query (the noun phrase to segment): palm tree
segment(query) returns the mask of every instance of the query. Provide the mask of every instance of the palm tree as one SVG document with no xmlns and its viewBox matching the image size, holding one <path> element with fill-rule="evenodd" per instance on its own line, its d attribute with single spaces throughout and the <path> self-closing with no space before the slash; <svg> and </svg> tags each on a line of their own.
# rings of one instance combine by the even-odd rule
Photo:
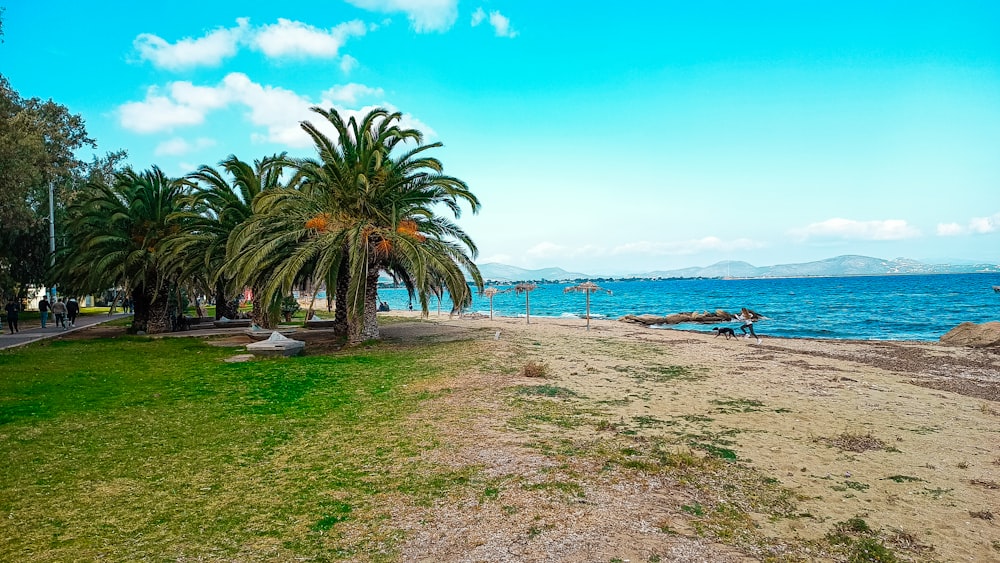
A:
<svg viewBox="0 0 1000 563">
<path fill-rule="evenodd" d="M 242 283 L 249 285 L 254 296 L 254 320 L 259 326 L 272 327 L 272 316 L 260 289 L 259 276 L 249 275 L 237 280 L 236 272 L 227 261 L 227 247 L 231 234 L 253 216 L 252 203 L 254 198 L 263 191 L 280 187 L 286 159 L 283 153 L 255 161 L 252 165 L 232 155 L 220 162 L 223 172 L 206 165 L 187 177 L 194 187 L 194 191 L 186 202 L 191 208 L 182 215 L 193 225 L 176 239 L 174 248 L 194 258 L 194 264 L 188 263 L 186 267 L 204 272 L 215 296 L 216 306 L 216 318 L 226 317 L 233 318 L 238 313 L 233 298 L 242 288 Z M 255 275 L 260 271 L 246 270 Z"/>
<path fill-rule="evenodd" d="M 595 291 L 606 291 L 608 295 L 612 294 L 611 290 L 604 289 L 589 281 L 587 281 L 575 286 L 568 287 L 564 289 L 564 293 L 573 292 L 584 292 L 586 295 L 586 328 L 589 332 L 590 322 L 590 294 Z"/>
<path fill-rule="evenodd" d="M 267 191 L 255 199 L 253 206 L 254 215 L 233 231 L 229 244 L 230 265 L 237 270 L 252 271 L 265 269 L 271 273 L 263 282 L 265 292 L 284 295 L 290 291 L 296 281 L 308 276 L 315 284 L 324 283 L 327 288 L 335 288 L 336 335 L 347 336 L 347 321 L 348 255 L 345 235 L 326 210 L 334 206 L 319 190 L 312 190 L 299 179 L 290 185 Z"/>
<path fill-rule="evenodd" d="M 477 251 L 470 237 L 453 222 L 435 213 L 442 205 L 459 218 L 463 200 L 476 212 L 480 204 L 463 181 L 443 174 L 441 162 L 422 153 L 441 144 L 423 145 L 421 132 L 397 126 L 402 114 L 376 109 L 361 117 L 344 120 L 336 110 L 312 109 L 336 129 L 337 139 L 332 139 L 309 121 L 301 124 L 317 146 L 318 158 L 293 161 L 297 172 L 291 188 L 264 194 L 256 201 L 255 210 L 267 214 L 255 222 L 255 236 L 267 243 L 246 246 L 250 254 L 264 253 L 266 246 L 295 248 L 275 266 L 268 290 L 285 290 L 306 270 L 336 290 L 337 318 L 345 323 L 351 342 L 377 338 L 378 277 L 384 272 L 406 286 L 412 298 L 416 294 L 426 315 L 430 293 L 434 287 L 444 287 L 457 305 L 472 302 L 466 275 L 481 289 L 483 281 L 472 259 Z M 394 150 L 410 140 L 417 146 L 395 155 Z M 249 233 L 240 240 L 249 244 Z"/>
<path fill-rule="evenodd" d="M 180 203 L 186 188 L 185 182 L 169 178 L 156 166 L 139 174 L 130 168 L 115 174 L 110 184 L 99 181 L 90 182 L 80 191 L 68 210 L 68 231 L 71 240 L 57 255 L 54 275 L 80 290 L 102 293 L 109 288 L 124 288 L 134 299 L 133 330 L 157 333 L 168 331 L 172 328 L 173 302 L 170 296 L 179 274 L 171 265 L 163 245 L 182 228 L 173 218 L 182 210 Z"/>
</svg>

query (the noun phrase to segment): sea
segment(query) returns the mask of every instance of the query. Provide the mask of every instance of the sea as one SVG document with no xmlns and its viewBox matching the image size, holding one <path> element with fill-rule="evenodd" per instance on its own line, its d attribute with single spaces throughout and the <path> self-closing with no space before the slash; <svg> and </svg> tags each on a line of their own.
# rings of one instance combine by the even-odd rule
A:
<svg viewBox="0 0 1000 563">
<path fill-rule="evenodd" d="M 755 324 L 755 332 L 763 337 L 915 341 L 934 341 L 963 322 L 981 323 L 1000 320 L 1000 294 L 992 288 L 1000 285 L 1000 273 L 976 274 L 901 275 L 791 278 L 623 280 L 597 282 L 600 287 L 611 292 L 597 291 L 590 294 L 590 318 L 617 319 L 627 315 L 656 315 L 723 310 L 734 314 L 744 306 L 765 317 Z M 518 295 L 512 291 L 495 295 L 492 304 L 492 315 L 524 318 L 526 314 L 526 295 L 529 317 L 578 318 L 584 323 L 586 312 L 586 294 L 563 291 L 576 283 L 539 283 L 536 290 Z M 379 288 L 379 299 L 386 302 L 391 309 L 407 309 L 410 302 L 406 290 L 399 288 Z M 738 322 L 711 325 L 685 324 L 652 327 L 657 329 L 708 332 L 715 326 L 738 327 Z M 476 292 L 472 305 L 465 311 L 490 315 L 490 298 Z M 446 294 L 440 306 L 433 297 L 429 307 L 431 316 L 448 314 L 452 306 Z M 513 285 L 487 285 L 503 291 Z"/>
</svg>

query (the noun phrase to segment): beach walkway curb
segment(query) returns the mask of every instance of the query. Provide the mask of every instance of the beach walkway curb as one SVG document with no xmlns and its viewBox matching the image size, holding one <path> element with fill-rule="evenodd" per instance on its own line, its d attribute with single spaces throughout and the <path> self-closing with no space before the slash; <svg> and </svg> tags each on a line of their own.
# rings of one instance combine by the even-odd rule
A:
<svg viewBox="0 0 1000 563">
<path fill-rule="evenodd" d="M 50 318 L 48 326 L 44 329 L 39 326 L 35 326 L 31 328 L 24 328 L 14 334 L 10 334 L 5 322 L 0 335 L 0 350 L 20 347 L 35 342 L 64 335 L 93 326 L 116 320 L 125 317 L 131 316 L 131 313 L 118 313 L 111 315 L 100 313 L 77 317 L 76 326 L 65 330 L 55 325 L 54 321 Z"/>
</svg>

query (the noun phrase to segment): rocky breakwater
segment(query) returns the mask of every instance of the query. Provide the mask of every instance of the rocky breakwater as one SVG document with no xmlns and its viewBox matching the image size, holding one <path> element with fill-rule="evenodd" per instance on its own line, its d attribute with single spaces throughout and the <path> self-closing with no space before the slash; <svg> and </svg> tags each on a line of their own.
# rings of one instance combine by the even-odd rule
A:
<svg viewBox="0 0 1000 563">
<path fill-rule="evenodd" d="M 713 312 L 695 312 L 675 313 L 664 316 L 651 315 L 647 314 L 643 315 L 629 315 L 619 318 L 619 321 L 634 324 L 640 324 L 645 326 L 662 325 L 671 325 L 685 323 L 714 324 L 726 322 L 732 322 L 736 321 L 736 314 L 725 311 L 720 309 Z M 759 319 L 763 317 L 755 311 L 750 311 L 754 319 Z"/>
</svg>

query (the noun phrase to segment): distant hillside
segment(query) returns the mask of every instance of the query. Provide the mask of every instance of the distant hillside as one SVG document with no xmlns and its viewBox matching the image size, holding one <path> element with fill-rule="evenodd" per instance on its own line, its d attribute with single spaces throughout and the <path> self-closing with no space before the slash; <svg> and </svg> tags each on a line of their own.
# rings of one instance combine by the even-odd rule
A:
<svg viewBox="0 0 1000 563">
<path fill-rule="evenodd" d="M 595 277 L 586 274 L 569 272 L 560 268 L 549 268 L 532 270 L 496 263 L 488 263 L 477 265 L 484 280 L 501 281 L 534 281 L 547 280 L 551 281 L 573 279 L 590 278 Z"/>
<path fill-rule="evenodd" d="M 742 261 L 724 261 L 705 267 L 692 267 L 674 270 L 660 270 L 624 276 L 614 276 L 620 278 L 743 278 L 868 275 L 1000 272 L 1000 264 L 978 264 L 960 261 L 944 264 L 929 264 L 906 258 L 898 258 L 890 260 L 854 255 L 844 255 L 819 261 L 795 264 L 788 264 L 760 267 Z M 569 272 L 560 268 L 550 268 L 530 270 L 502 264 L 490 263 L 478 265 L 484 279 L 503 282 L 524 281 L 589 279 L 602 277 L 583 273 Z"/>
<path fill-rule="evenodd" d="M 780 277 L 872 275 L 1000 272 L 1000 267 L 996 264 L 926 264 L 912 259 L 900 258 L 890 260 L 854 255 L 845 255 L 818 261 L 795 264 L 788 264 L 763 267 L 755 267 L 745 262 L 720 262 L 704 268 L 689 268 L 676 270 L 647 272 L 634 277 L 665 278 L 689 278 L 693 277 L 714 278 L 724 277 L 743 278 Z"/>
</svg>

